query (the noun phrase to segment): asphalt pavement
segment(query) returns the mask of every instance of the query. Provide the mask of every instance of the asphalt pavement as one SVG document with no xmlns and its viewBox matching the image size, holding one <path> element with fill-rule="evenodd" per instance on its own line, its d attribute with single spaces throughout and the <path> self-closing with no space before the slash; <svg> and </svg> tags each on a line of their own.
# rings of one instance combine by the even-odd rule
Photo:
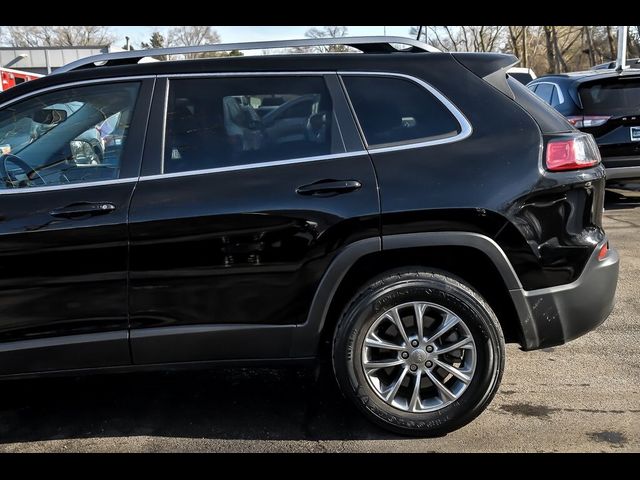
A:
<svg viewBox="0 0 640 480">
<path fill-rule="evenodd" d="M 640 452 L 640 193 L 608 194 L 604 223 L 613 245 L 621 252 L 621 266 L 616 305 L 610 318 L 596 330 L 564 346 L 524 353 L 514 345 L 508 345 L 506 369 L 500 390 L 488 409 L 469 425 L 447 436 L 430 439 L 411 439 L 392 435 L 368 423 L 343 399 L 329 375 L 303 369 L 221 369 L 193 372 L 153 373 L 14 381 L 0 384 L 0 452 L 476 452 Z"/>
</svg>

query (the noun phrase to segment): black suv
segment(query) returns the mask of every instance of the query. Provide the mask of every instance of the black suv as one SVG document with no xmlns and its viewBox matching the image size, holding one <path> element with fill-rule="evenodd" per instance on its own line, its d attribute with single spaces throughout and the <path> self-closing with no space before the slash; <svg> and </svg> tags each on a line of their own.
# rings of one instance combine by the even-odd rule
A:
<svg viewBox="0 0 640 480">
<path fill-rule="evenodd" d="M 330 359 L 341 389 L 369 419 L 396 432 L 417 435 L 439 435 L 465 425 L 482 412 L 497 391 L 505 361 L 505 340 L 528 350 L 562 344 L 603 323 L 612 308 L 618 273 L 618 256 L 601 228 L 605 174 L 592 136 L 578 131 L 506 72 L 516 57 L 499 54 L 440 53 L 419 42 L 397 38 L 340 39 L 363 53 L 256 56 L 139 63 L 140 56 L 223 50 L 225 46 L 107 54 L 71 64 L 58 73 L 14 87 L 0 96 L 1 167 L 0 212 L 0 375 L 13 378 L 49 373 L 191 367 L 224 363 L 263 365 Z M 87 131 L 97 131 L 102 143 L 89 163 L 79 145 Z M 243 46 L 250 49 L 312 44 L 333 40 L 305 40 Z M 14 149 L 19 127 L 42 132 Z M 398 43 L 410 44 L 410 49 L 395 50 Z"/>
<path fill-rule="evenodd" d="M 594 136 L 599 148 L 606 171 L 607 181 L 610 185 L 640 181 L 640 69 L 631 68 L 621 71 L 598 69 L 589 71 L 544 76 L 530 82 L 527 87 L 561 113 L 577 128 Z"/>
</svg>

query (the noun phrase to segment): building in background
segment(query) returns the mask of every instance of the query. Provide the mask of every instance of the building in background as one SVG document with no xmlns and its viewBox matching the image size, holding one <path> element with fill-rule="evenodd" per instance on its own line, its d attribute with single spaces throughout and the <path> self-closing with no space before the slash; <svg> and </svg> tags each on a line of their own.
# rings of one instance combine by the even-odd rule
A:
<svg viewBox="0 0 640 480">
<path fill-rule="evenodd" d="M 103 53 L 107 53 L 114 50 L 106 46 L 80 46 L 76 47 L 0 47 L 0 67 L 13 69 L 31 73 L 44 74 L 49 74 L 57 68 L 76 60 L 86 57 Z"/>
</svg>

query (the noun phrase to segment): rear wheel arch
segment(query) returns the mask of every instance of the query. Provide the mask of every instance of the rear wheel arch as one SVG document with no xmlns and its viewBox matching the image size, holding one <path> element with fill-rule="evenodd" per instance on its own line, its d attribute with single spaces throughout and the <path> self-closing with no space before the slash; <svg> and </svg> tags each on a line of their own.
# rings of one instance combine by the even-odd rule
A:
<svg viewBox="0 0 640 480">
<path fill-rule="evenodd" d="M 509 291 L 522 288 L 516 274 L 506 256 L 498 244 L 487 236 L 470 232 L 427 232 L 386 236 L 382 238 L 367 239 L 348 246 L 334 260 L 320 283 L 313 300 L 306 323 L 298 326 L 293 340 L 292 356 L 308 356 L 326 353 L 339 316 L 348 301 L 365 283 L 390 270 L 407 267 L 441 270 L 459 278 L 480 292 L 487 300 L 498 316 L 508 342 L 522 342 L 523 333 L 519 317 Z M 493 288 L 497 283 L 499 288 Z"/>
</svg>

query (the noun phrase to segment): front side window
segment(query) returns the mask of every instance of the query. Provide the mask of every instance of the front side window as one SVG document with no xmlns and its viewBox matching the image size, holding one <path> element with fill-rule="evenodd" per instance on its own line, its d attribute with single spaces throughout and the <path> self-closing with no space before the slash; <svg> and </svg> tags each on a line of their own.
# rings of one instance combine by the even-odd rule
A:
<svg viewBox="0 0 640 480">
<path fill-rule="evenodd" d="M 168 173 L 226 167 L 324 155 L 343 152 L 344 148 L 333 127 L 333 110 L 331 98 L 322 77 L 259 76 L 255 77 L 235 77 L 171 80 L 167 109 L 163 173 Z"/>
<path fill-rule="evenodd" d="M 426 89 L 412 81 L 399 78 L 364 76 L 344 76 L 343 81 L 366 140 L 369 147 L 381 147 L 423 142 L 453 137 L 461 132 L 461 126 L 451 112 L 433 95 Z"/>
<path fill-rule="evenodd" d="M 65 89 L 43 94 L 15 103 L 0 110 L 0 189 L 35 187 L 117 179 L 120 175 L 121 158 L 138 92 L 139 82 L 134 83 L 100 84 Z"/>
</svg>

